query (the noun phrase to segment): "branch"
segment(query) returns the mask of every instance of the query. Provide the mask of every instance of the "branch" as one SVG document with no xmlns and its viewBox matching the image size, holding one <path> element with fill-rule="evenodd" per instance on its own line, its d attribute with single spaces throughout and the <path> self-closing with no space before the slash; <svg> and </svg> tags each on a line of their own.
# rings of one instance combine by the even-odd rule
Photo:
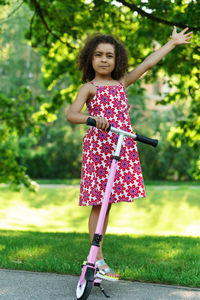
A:
<svg viewBox="0 0 200 300">
<path fill-rule="evenodd" d="M 32 40 L 32 26 L 36 13 L 36 11 L 34 11 L 34 13 L 30 21 L 30 29 L 29 27 L 30 35 L 30 40 Z"/>
<path fill-rule="evenodd" d="M 36 11 L 38 14 L 41 20 L 48 32 L 52 35 L 62 43 L 73 49 L 75 49 L 72 45 L 67 42 L 64 42 L 58 35 L 54 33 L 48 25 L 43 15 L 41 8 L 37 2 L 36 0 L 32 0 L 30 1 L 34 4 Z"/>
<path fill-rule="evenodd" d="M 185 29 L 183 28 L 189 27 L 189 29 L 195 31 L 199 31 L 200 29 L 200 27 L 193 27 L 182 23 L 170 21 L 165 20 L 158 17 L 152 14 L 148 13 L 143 10 L 139 8 L 134 4 L 133 3 L 129 3 L 125 0 L 119 0 L 117 1 L 123 4 L 123 5 L 128 7 L 133 11 L 137 11 L 142 17 L 146 17 L 151 20 L 154 21 L 168 25 L 174 25 L 176 26 Z"/>
<path fill-rule="evenodd" d="M 18 9 L 19 11 L 19 8 L 23 5 L 23 1 L 18 5 L 20 6 L 16 7 L 10 14 L 9 13 L 7 17 L 1 20 L 0 25 L 6 22 L 8 18 L 12 16 Z"/>
</svg>

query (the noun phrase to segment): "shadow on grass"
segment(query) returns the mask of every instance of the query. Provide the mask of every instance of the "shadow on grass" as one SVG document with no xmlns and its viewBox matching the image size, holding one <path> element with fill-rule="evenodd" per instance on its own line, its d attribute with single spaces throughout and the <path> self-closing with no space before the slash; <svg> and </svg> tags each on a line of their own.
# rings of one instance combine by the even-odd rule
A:
<svg viewBox="0 0 200 300">
<path fill-rule="evenodd" d="M 103 248 L 104 254 L 108 264 L 121 274 L 123 279 L 132 280 L 183 285 L 194 287 L 200 287 L 200 238 L 171 236 L 167 237 L 159 236 L 116 235 L 109 234 L 105 236 Z M 25 231 L 12 231 L 0 230 L 0 268 L 16 269 L 45 272 L 53 272 L 63 274 L 79 275 L 81 271 L 81 265 L 88 255 L 90 247 L 89 238 L 89 234 L 81 233 L 45 233 Z"/>
</svg>

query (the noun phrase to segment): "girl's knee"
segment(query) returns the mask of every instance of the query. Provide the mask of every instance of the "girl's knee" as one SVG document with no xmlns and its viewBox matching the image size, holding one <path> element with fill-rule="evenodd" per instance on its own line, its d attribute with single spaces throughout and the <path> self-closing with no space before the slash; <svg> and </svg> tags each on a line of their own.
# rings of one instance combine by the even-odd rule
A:
<svg viewBox="0 0 200 300">
<path fill-rule="evenodd" d="M 101 205 L 93 205 L 92 208 L 92 210 L 96 212 L 100 211 L 101 207 Z"/>
<path fill-rule="evenodd" d="M 96 212 L 100 212 L 101 208 L 101 205 L 93 205 L 92 210 Z M 109 214 L 111 207 L 112 204 L 108 204 L 107 213 L 108 214 Z"/>
</svg>

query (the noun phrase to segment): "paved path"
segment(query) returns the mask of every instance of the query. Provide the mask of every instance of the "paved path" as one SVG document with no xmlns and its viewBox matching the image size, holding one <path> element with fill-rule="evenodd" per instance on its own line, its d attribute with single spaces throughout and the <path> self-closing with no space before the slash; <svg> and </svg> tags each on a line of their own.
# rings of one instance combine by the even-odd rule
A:
<svg viewBox="0 0 200 300">
<path fill-rule="evenodd" d="M 78 280 L 77 276 L 62 275 L 43 273 L 22 271 L 4 270 L 0 269 L 0 299 L 5 300 L 75 300 L 75 291 Z M 183 287 L 145 283 L 132 282 L 126 281 L 112 282 L 104 281 L 103 286 L 110 297 L 111 300 L 186 300 L 200 300 L 200 289 L 192 289 Z M 96 300 L 100 299 L 103 300 L 107 299 L 96 286 L 92 290 L 88 300 Z"/>
</svg>

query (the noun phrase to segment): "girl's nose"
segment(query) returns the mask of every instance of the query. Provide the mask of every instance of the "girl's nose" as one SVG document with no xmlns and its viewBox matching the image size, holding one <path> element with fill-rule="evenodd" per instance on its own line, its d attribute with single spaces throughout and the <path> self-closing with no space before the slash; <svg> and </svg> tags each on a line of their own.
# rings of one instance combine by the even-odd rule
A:
<svg viewBox="0 0 200 300">
<path fill-rule="evenodd" d="M 104 56 L 102 56 L 102 62 L 105 62 L 106 61 L 106 57 Z"/>
</svg>

